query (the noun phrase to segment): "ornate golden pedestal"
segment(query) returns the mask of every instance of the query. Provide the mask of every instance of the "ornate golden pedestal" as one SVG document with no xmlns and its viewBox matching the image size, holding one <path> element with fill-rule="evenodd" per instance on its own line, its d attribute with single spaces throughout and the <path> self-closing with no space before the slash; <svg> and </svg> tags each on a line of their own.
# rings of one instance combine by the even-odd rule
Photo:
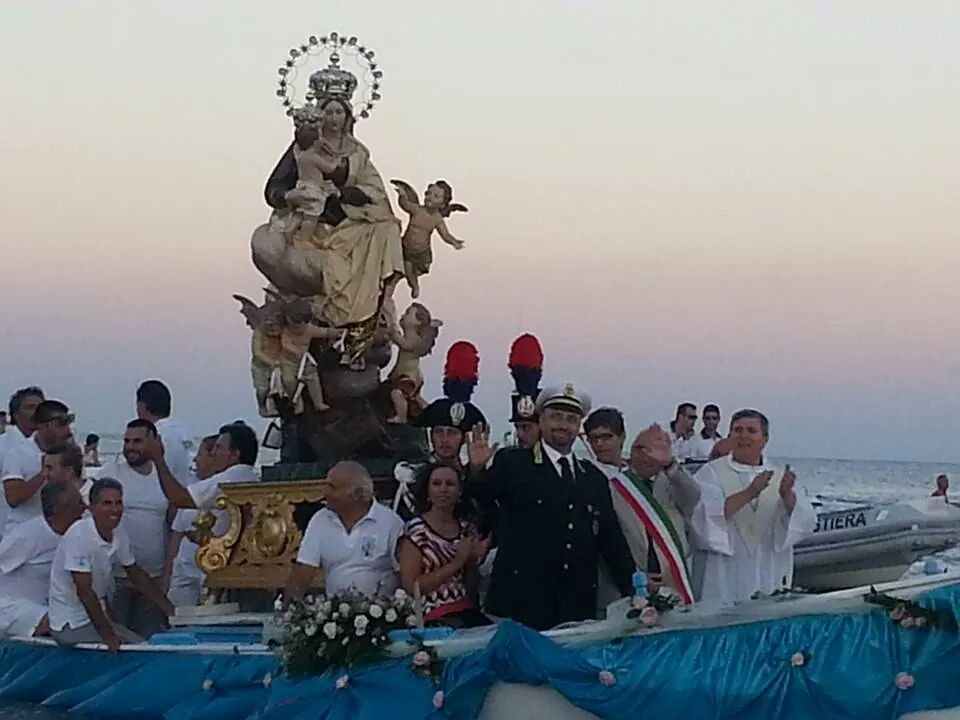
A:
<svg viewBox="0 0 960 720">
<path fill-rule="evenodd" d="M 216 507 L 227 512 L 230 520 L 229 529 L 221 536 L 212 536 L 213 515 L 206 514 L 198 523 L 202 542 L 197 554 L 197 564 L 207 575 L 205 585 L 210 590 L 237 589 L 276 589 L 283 588 L 302 539 L 302 528 L 322 503 L 323 496 L 320 481 L 294 481 L 290 482 L 267 482 L 227 484 L 221 487 L 222 494 L 216 502 Z"/>
</svg>

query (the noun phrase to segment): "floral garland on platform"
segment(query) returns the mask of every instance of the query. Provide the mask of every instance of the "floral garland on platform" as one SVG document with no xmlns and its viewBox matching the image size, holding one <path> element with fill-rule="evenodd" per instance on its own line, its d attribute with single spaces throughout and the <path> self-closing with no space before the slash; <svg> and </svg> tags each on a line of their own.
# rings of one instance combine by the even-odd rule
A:
<svg viewBox="0 0 960 720">
<path fill-rule="evenodd" d="M 279 619 L 282 629 L 280 645 L 283 664 L 290 676 L 320 674 L 332 667 L 348 668 L 379 662 L 387 657 L 386 649 L 390 642 L 387 634 L 396 630 L 407 630 L 416 626 L 416 614 L 412 601 L 403 590 L 399 590 L 391 597 L 368 597 L 353 593 L 345 593 L 327 597 L 308 597 L 301 601 L 293 601 L 281 614 Z"/>
<path fill-rule="evenodd" d="M 892 622 L 904 628 L 914 628 L 921 629 L 926 627 L 947 629 L 956 631 L 958 627 L 957 619 L 948 609 L 934 609 L 926 608 L 912 601 L 898 598 L 878 591 L 871 585 L 870 592 L 864 595 L 865 602 L 885 608 Z"/>
</svg>

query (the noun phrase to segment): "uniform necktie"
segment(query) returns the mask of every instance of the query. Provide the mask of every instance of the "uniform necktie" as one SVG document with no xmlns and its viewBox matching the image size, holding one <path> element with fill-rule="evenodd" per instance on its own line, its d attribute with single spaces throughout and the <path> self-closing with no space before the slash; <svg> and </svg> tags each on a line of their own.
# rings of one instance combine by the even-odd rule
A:
<svg viewBox="0 0 960 720">
<path fill-rule="evenodd" d="M 558 462 L 560 469 L 561 478 L 566 482 L 573 484 L 574 482 L 574 477 L 569 459 L 566 457 L 561 457 Z"/>
</svg>

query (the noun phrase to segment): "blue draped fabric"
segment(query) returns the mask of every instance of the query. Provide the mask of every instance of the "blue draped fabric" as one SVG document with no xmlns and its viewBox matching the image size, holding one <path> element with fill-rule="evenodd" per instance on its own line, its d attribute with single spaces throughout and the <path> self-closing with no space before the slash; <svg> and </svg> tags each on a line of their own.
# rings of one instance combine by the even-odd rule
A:
<svg viewBox="0 0 960 720">
<path fill-rule="evenodd" d="M 39 703 L 97 718 L 163 718 L 167 720 L 414 720 L 477 717 L 489 688 L 497 681 L 552 686 L 575 705 L 604 718 L 676 717 L 757 719 L 788 718 L 893 719 L 906 712 L 960 705 L 960 636 L 955 630 L 899 628 L 880 610 L 869 613 L 808 616 L 722 628 L 663 632 L 580 649 L 563 648 L 536 632 L 511 622 L 500 627 L 487 649 L 448 661 L 440 687 L 445 695 L 441 710 L 431 705 L 436 688 L 430 680 L 412 674 L 408 658 L 350 671 L 346 688 L 335 687 L 342 670 L 310 678 L 282 677 L 277 659 L 271 656 L 132 652 L 112 653 L 0 642 L 0 699 Z M 924 606 L 948 608 L 960 616 L 960 584 L 929 592 L 919 600 Z M 901 671 L 913 675 L 914 687 L 900 691 L 894 681 Z M 601 670 L 615 675 L 615 685 L 604 685 L 598 680 Z M 797 652 L 805 658 L 800 666 L 790 661 Z"/>
</svg>

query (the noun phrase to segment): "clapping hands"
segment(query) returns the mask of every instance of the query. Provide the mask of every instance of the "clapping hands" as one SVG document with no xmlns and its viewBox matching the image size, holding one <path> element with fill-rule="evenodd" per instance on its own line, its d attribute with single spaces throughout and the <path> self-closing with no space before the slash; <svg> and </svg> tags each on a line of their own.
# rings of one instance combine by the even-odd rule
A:
<svg viewBox="0 0 960 720">
<path fill-rule="evenodd" d="M 785 468 L 783 476 L 780 483 L 779 493 L 786 508 L 791 512 L 796 502 L 796 495 L 794 487 L 795 486 L 796 476 L 788 464 Z"/>
</svg>

